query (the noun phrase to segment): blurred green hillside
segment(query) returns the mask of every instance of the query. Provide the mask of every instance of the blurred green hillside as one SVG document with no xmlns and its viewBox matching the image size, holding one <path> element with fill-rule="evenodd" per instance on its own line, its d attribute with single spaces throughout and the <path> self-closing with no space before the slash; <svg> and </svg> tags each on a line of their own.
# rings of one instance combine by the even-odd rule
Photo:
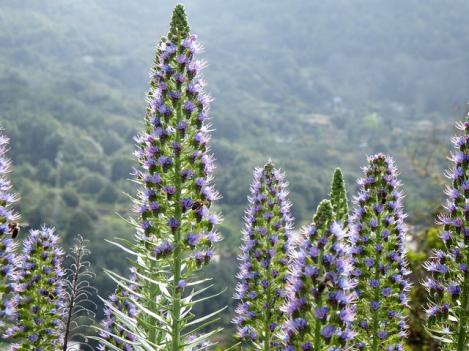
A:
<svg viewBox="0 0 469 351">
<path fill-rule="evenodd" d="M 370 0 L 297 1 L 191 0 L 186 5 L 193 32 L 198 34 L 206 49 L 202 57 L 210 63 L 205 73 L 209 90 L 215 99 L 211 115 L 214 128 L 213 151 L 218 161 L 216 183 L 223 197 L 219 204 L 226 218 L 220 229 L 225 236 L 219 264 L 211 268 L 219 287 L 230 287 L 217 304 L 229 304 L 234 282 L 235 264 L 241 221 L 252 170 L 270 157 L 287 172 L 298 227 L 309 219 L 319 200 L 327 195 L 329 178 L 335 166 L 342 166 L 351 191 L 367 154 L 380 151 L 392 153 L 397 159 L 406 188 L 409 222 L 418 228 L 433 224 L 433 216 L 442 197 L 442 190 L 431 176 L 444 162 L 454 121 L 463 115 L 469 92 L 469 29 L 467 1 L 409 0 L 380 1 Z M 24 220 L 34 227 L 44 224 L 56 226 L 68 246 L 75 234 L 81 233 L 91 240 L 100 293 L 104 297 L 114 288 L 101 272 L 102 267 L 125 269 L 126 261 L 121 252 L 104 242 L 105 238 L 133 236 L 132 229 L 116 215 L 129 216 L 130 199 L 122 193 L 135 193 L 128 176 L 132 168 L 133 138 L 141 128 L 145 103 L 144 97 L 155 44 L 166 31 L 174 1 L 125 0 L 1 0 L 0 10 L 0 122 L 12 140 L 11 154 L 14 164 L 13 182 L 22 199 L 20 207 Z"/>
</svg>

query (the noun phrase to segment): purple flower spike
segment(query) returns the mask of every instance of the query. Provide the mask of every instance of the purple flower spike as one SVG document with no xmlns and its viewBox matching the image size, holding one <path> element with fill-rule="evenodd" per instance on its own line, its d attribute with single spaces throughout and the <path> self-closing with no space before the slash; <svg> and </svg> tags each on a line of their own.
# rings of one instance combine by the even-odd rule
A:
<svg viewBox="0 0 469 351">
<path fill-rule="evenodd" d="M 23 347 L 32 347 L 36 349 L 47 349 L 54 345 L 58 349 L 62 341 L 62 337 L 65 301 L 64 289 L 65 285 L 64 272 L 62 267 L 63 253 L 58 245 L 59 239 L 52 229 L 44 228 L 40 230 L 32 230 L 23 243 L 23 249 L 18 261 L 18 269 L 15 276 L 15 291 L 17 298 L 17 307 L 18 319 L 16 324 L 7 333 L 19 340 L 24 340 Z"/>
<path fill-rule="evenodd" d="M 355 283 L 351 276 L 352 269 L 350 249 L 346 242 L 346 235 L 342 227 L 342 223 L 334 221 L 335 217 L 330 200 L 323 200 L 319 205 L 312 224 L 303 229 L 299 252 L 295 258 L 287 290 L 289 299 L 282 309 L 287 313 L 289 318 L 283 327 L 283 342 L 292 350 L 301 350 L 307 344 L 310 350 L 347 350 L 351 345 L 351 339 L 356 335 L 352 328 L 352 323 L 355 319 L 355 308 L 353 304 L 357 298 L 354 291 Z M 301 328 L 298 327 L 298 320 L 302 321 Z M 341 220 L 345 213 L 341 212 Z"/>
<path fill-rule="evenodd" d="M 246 212 L 242 251 L 240 258 L 240 268 L 238 276 L 239 280 L 234 298 L 239 301 L 236 311 L 236 316 L 233 322 L 237 325 L 238 336 L 252 345 L 269 345 L 275 349 L 280 342 L 276 335 L 285 319 L 285 314 L 280 309 L 285 302 L 290 248 L 292 240 L 292 232 L 293 220 L 289 211 L 290 205 L 286 198 L 287 194 L 287 184 L 282 173 L 269 161 L 263 168 L 254 170 L 254 177 L 249 198 L 250 205 Z"/>
<path fill-rule="evenodd" d="M 407 267 L 405 245 L 406 227 L 404 222 L 405 216 L 402 206 L 402 194 L 400 190 L 400 183 L 397 179 L 397 171 L 391 158 L 382 154 L 378 154 L 368 158 L 369 165 L 363 169 L 364 177 L 358 181 L 360 187 L 359 192 L 354 201 L 355 207 L 350 220 L 350 239 L 353 245 L 352 249 L 354 270 L 352 274 L 357 282 L 356 291 L 358 296 L 357 303 L 357 316 L 354 329 L 358 332 L 354 345 L 359 349 L 361 344 L 370 345 L 370 349 L 379 350 L 395 350 L 403 348 L 402 340 L 407 334 L 406 317 L 408 313 L 407 297 L 410 286 L 407 276 L 410 272 Z"/>
<path fill-rule="evenodd" d="M 447 197 L 445 212 L 439 215 L 438 222 L 441 227 L 440 237 L 443 243 L 443 250 L 434 250 L 431 256 L 424 266 L 429 276 L 423 284 L 428 291 L 429 301 L 427 309 L 427 326 L 435 338 L 443 337 L 449 350 L 465 350 L 469 342 L 469 276 L 467 271 L 469 254 L 468 219 L 467 211 L 469 200 L 469 183 L 468 179 L 469 161 L 469 113 L 464 121 L 456 124 L 457 129 L 461 130 L 461 135 L 453 137 L 453 143 L 456 149 L 449 159 L 453 162 L 453 166 L 445 173 L 451 183 L 444 189 Z"/>
<path fill-rule="evenodd" d="M 20 229 L 17 223 L 19 217 L 12 208 L 13 204 L 17 201 L 17 197 L 11 192 L 12 187 L 7 175 L 10 171 L 10 161 L 5 157 L 8 150 L 9 139 L 2 134 L 0 129 L 0 333 L 5 332 L 6 329 L 16 323 L 17 315 L 17 299 L 13 293 L 12 283 L 16 276 L 17 258 L 15 253 L 16 247 L 15 239 Z"/>
<path fill-rule="evenodd" d="M 147 95 L 148 105 L 146 111 L 144 130 L 141 136 L 136 139 L 137 149 L 135 153 L 139 166 L 135 174 L 139 189 L 134 205 L 136 229 L 136 243 L 126 244 L 128 251 L 136 254 L 134 265 L 138 288 L 134 295 L 143 296 L 131 309 L 146 315 L 134 323 L 136 317 L 132 314 L 130 321 L 122 316 L 130 313 L 128 308 L 109 308 L 110 313 L 104 324 L 102 340 L 111 343 L 109 334 L 118 331 L 118 338 L 112 341 L 113 345 L 123 348 L 130 336 L 136 340 L 131 344 L 138 350 L 150 347 L 177 350 L 191 350 L 193 346 L 201 344 L 195 339 L 194 345 L 188 344 L 187 334 L 196 329 L 195 325 L 200 322 L 206 323 L 212 320 L 196 317 L 192 311 L 193 303 L 190 298 L 199 294 L 202 282 L 195 276 L 198 271 L 217 257 L 213 248 L 220 239 L 214 227 L 221 222 L 221 216 L 211 209 L 212 203 L 220 197 L 212 185 L 214 167 L 213 158 L 209 151 L 210 132 L 207 118 L 210 100 L 205 93 L 201 70 L 196 53 L 200 47 L 196 36 L 191 34 L 183 5 L 177 5 L 174 10 L 168 35 L 162 38 L 158 46 L 151 77 L 151 85 Z M 191 294 L 185 294 L 185 286 L 191 287 Z M 111 350 L 102 341 L 101 350 Z M 143 345 L 139 345 L 140 340 L 150 340 Z M 127 299 L 118 300 L 120 304 L 126 303 Z M 122 329 L 126 329 L 129 335 L 124 335 Z M 126 346 L 125 350 L 132 350 L 132 346 Z M 126 286 L 126 279 L 121 284 Z"/>
</svg>

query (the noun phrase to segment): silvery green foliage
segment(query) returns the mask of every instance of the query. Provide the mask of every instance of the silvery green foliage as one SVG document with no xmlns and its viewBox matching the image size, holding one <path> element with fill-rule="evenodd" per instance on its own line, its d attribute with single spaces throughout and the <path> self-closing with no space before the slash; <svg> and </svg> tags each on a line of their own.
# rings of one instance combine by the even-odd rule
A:
<svg viewBox="0 0 469 351">
<path fill-rule="evenodd" d="M 162 39 L 158 47 L 151 78 L 144 132 L 138 137 L 136 154 L 140 167 L 135 173 L 140 189 L 134 205 L 138 218 L 132 222 L 136 225 L 136 240 L 132 243 L 125 241 L 114 243 L 133 256 L 133 262 L 135 279 L 127 279 L 109 271 L 109 275 L 118 283 L 118 290 L 107 303 L 107 317 L 100 338 L 102 350 L 190 350 L 199 348 L 216 330 L 202 333 L 217 314 L 196 318 L 192 312 L 193 305 L 208 298 L 202 294 L 209 288 L 195 275 L 214 258 L 213 246 L 220 238 L 214 226 L 221 221 L 220 216 L 211 210 L 211 204 L 220 197 L 212 185 L 213 158 L 208 147 L 210 136 L 207 120 L 211 98 L 203 92 L 204 83 L 201 77 L 201 70 L 205 65 L 195 57 L 201 48 L 196 36 L 190 33 L 184 8 L 178 4 L 174 11 L 168 35 Z"/>
<path fill-rule="evenodd" d="M 456 150 L 449 159 L 453 162 L 453 167 L 446 172 L 446 176 L 451 180 L 451 184 L 446 188 L 447 199 L 444 212 L 439 217 L 439 223 L 442 227 L 441 238 L 445 247 L 440 250 L 435 250 L 430 258 L 424 265 L 429 275 L 423 284 L 429 293 L 429 305 L 427 309 L 427 329 L 441 344 L 442 350 L 469 351 L 469 227 L 468 223 L 469 203 L 469 176 L 468 172 L 469 152 L 469 114 L 464 122 L 458 123 L 457 127 L 462 133 L 452 139 Z"/>
<path fill-rule="evenodd" d="M 344 226 L 348 225 L 347 224 L 349 212 L 348 199 L 345 183 L 342 172 L 340 168 L 336 168 L 334 172 L 332 181 L 331 186 L 330 199 L 331 203 L 335 216 L 335 220 L 339 222 Z"/>
<path fill-rule="evenodd" d="M 95 275 L 91 270 L 91 265 L 88 259 L 90 252 L 88 248 L 88 241 L 84 239 L 80 234 L 75 239 L 75 243 L 71 249 L 71 253 L 67 255 L 68 261 L 68 267 L 65 271 L 64 304 L 64 312 L 65 318 L 61 351 L 67 351 L 70 347 L 69 341 L 80 341 L 82 347 L 86 343 L 86 339 L 83 334 L 83 329 L 95 323 L 94 322 L 96 305 L 91 299 L 96 294 L 97 290 L 90 284 L 90 280 L 94 279 Z"/>
<path fill-rule="evenodd" d="M 288 286 L 288 301 L 284 308 L 289 317 L 283 328 L 284 340 L 287 351 L 304 350 L 318 351 L 333 350 L 338 351 L 350 349 L 351 341 L 355 335 L 352 329 L 352 323 L 355 318 L 355 310 L 354 303 L 357 296 L 353 290 L 355 283 L 350 274 L 352 269 L 350 249 L 346 241 L 346 234 L 340 222 L 336 222 L 331 202 L 324 199 L 319 205 L 311 225 L 305 227 L 302 234 L 303 240 L 299 246 L 299 251 L 293 262 L 293 267 Z"/>
<path fill-rule="evenodd" d="M 138 346 L 134 348 L 133 344 L 137 339 L 131 329 L 136 329 L 136 319 L 138 312 L 136 305 L 133 301 L 138 301 L 138 296 L 137 291 L 138 287 L 136 283 L 137 277 L 135 268 L 131 268 L 131 273 L 128 279 L 119 281 L 124 284 L 117 287 L 115 292 L 104 301 L 105 306 L 104 311 L 105 318 L 101 323 L 102 328 L 99 335 L 101 342 L 97 349 L 101 351 L 118 349 L 121 350 L 132 351 L 139 348 Z M 126 326 L 118 321 L 124 317 L 128 324 L 132 324 Z"/>
<path fill-rule="evenodd" d="M 252 349 L 275 350 L 280 347 L 280 340 L 277 334 L 286 317 L 280 307 L 286 302 L 286 285 L 288 277 L 288 271 L 293 221 L 290 212 L 290 204 L 287 198 L 288 192 L 285 176 L 269 161 L 263 168 L 254 170 L 254 178 L 249 199 L 250 206 L 246 212 L 242 251 L 240 258 L 240 270 L 238 274 L 238 282 L 234 299 L 239 300 L 234 321 L 237 327 L 238 336 L 248 344 Z"/>
<path fill-rule="evenodd" d="M 15 276 L 14 291 L 18 299 L 17 308 L 18 317 L 15 324 L 9 331 L 16 344 L 12 346 L 11 350 L 40 350 L 53 351 L 60 350 L 63 337 L 64 303 L 64 272 L 62 268 L 63 252 L 59 247 L 59 239 L 52 228 L 43 228 L 39 230 L 32 230 L 23 243 L 23 248 L 18 263 L 18 268 Z"/>
<path fill-rule="evenodd" d="M 13 228 L 14 223 L 18 221 L 19 217 L 11 207 L 17 200 L 16 196 L 11 192 L 12 187 L 8 177 L 10 170 L 10 162 L 6 157 L 9 141 L 7 137 L 0 133 L 0 337 L 8 337 L 11 332 L 6 330 L 16 321 L 17 313 L 16 307 L 17 303 L 17 298 L 13 293 L 14 287 L 12 284 L 16 275 L 17 257 L 15 253 L 16 245 L 12 237 L 12 230 L 19 230 L 19 228 Z"/>
<path fill-rule="evenodd" d="M 407 267 L 405 245 L 406 227 L 404 222 L 405 216 L 402 203 L 403 196 L 400 190 L 400 183 L 397 178 L 397 171 L 391 158 L 382 154 L 378 154 L 368 158 L 369 165 L 363 168 L 364 177 L 358 181 L 360 187 L 359 192 L 355 199 L 355 208 L 350 220 L 350 236 L 353 247 L 353 260 L 354 268 L 352 275 L 357 281 L 357 314 L 355 329 L 358 333 L 355 344 L 358 349 L 376 351 L 380 350 L 391 351 L 403 350 L 404 345 L 403 339 L 407 336 L 408 292 L 410 286 L 407 277 L 410 272 Z"/>
</svg>

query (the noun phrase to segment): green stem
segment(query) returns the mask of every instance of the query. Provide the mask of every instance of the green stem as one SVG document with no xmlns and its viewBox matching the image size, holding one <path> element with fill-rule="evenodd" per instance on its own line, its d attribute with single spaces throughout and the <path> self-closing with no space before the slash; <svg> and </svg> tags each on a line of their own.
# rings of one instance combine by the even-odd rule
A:
<svg viewBox="0 0 469 351">
<path fill-rule="evenodd" d="M 379 351 L 379 342 L 378 333 L 379 319 L 379 315 L 378 311 L 371 311 L 372 319 L 372 351 Z M 375 270 L 375 280 L 379 282 L 380 281 L 379 270 L 379 265 L 381 253 L 377 251 L 375 258 L 374 268 Z M 376 237 L 375 242 L 377 244 L 381 242 L 380 234 L 382 229 L 381 226 L 381 220 L 378 215 L 377 222 L 378 220 L 378 225 L 375 233 Z M 374 296 L 374 301 L 379 301 L 380 295 L 379 289 L 375 289 Z"/>
<path fill-rule="evenodd" d="M 64 331 L 63 344 L 62 351 L 68 351 L 68 345 L 70 334 L 70 328 L 73 318 L 75 304 L 78 294 L 78 286 L 80 274 L 81 262 L 82 257 L 81 255 L 82 250 L 76 257 L 75 266 L 75 270 L 73 274 L 71 294 L 68 302 L 67 311 L 67 316 Z"/>
<path fill-rule="evenodd" d="M 149 306 L 151 311 L 155 311 L 157 310 L 157 306 L 156 299 L 159 294 L 159 288 L 157 284 L 148 283 L 149 286 L 150 284 L 150 306 Z M 155 328 L 150 328 L 149 335 L 149 340 L 155 344 L 159 344 L 157 329 Z M 150 266 L 151 272 L 155 272 L 156 265 L 154 261 L 151 261 Z M 152 318 L 150 318 L 150 322 L 152 322 L 147 325 L 150 325 L 154 323 L 156 324 L 158 322 Z"/>
<path fill-rule="evenodd" d="M 461 313 L 459 317 L 458 337 L 457 346 L 457 351 L 465 351 L 469 350 L 469 346 L 467 340 L 467 325 L 469 302 L 469 274 L 466 270 L 464 273 L 464 279 L 462 293 L 462 298 L 461 305 L 460 309 Z M 465 260 L 466 265 L 469 265 L 469 243 L 467 239 L 464 239 L 465 243 Z M 465 218 L 463 228 L 467 228 L 467 215 L 464 214 Z M 464 173 L 467 174 L 467 166 L 464 166 Z M 461 151 L 467 154 L 467 150 L 463 149 Z M 467 195 L 466 197 L 465 202 L 467 204 Z M 457 187 L 457 184 L 454 184 L 455 188 Z M 467 137 L 467 131 L 466 134 Z"/>
<path fill-rule="evenodd" d="M 175 212 L 175 218 L 180 224 L 175 233 L 174 242 L 175 248 L 173 256 L 174 261 L 173 270 L 173 294 L 172 319 L 172 344 L 171 351 L 179 351 L 181 346 L 180 333 L 181 333 L 180 326 L 181 298 L 181 293 L 177 287 L 178 283 L 181 278 L 181 264 L 182 266 L 181 257 L 182 253 L 181 242 L 181 233 L 180 229 L 182 225 L 181 221 L 182 213 L 180 205 L 180 202 L 182 187 L 180 175 L 181 171 L 181 160 L 179 155 L 175 155 L 175 182 L 176 192 L 174 195 L 174 201 L 176 209 Z M 182 118 L 181 103 L 179 102 L 177 106 L 177 118 L 176 125 Z M 176 142 L 180 142 L 181 136 L 178 130 L 176 133 Z"/>
<path fill-rule="evenodd" d="M 266 308 L 266 315 L 264 327 L 265 327 L 265 336 L 264 347 L 264 351 L 270 351 L 271 349 L 271 340 L 270 321 L 271 318 L 270 309 Z M 267 292 L 267 301 L 271 302 L 271 296 L 270 285 Z"/>
<path fill-rule="evenodd" d="M 457 345 L 457 351 L 461 351 L 468 350 L 468 346 L 466 342 L 466 325 L 468 316 L 469 284 L 469 277 L 467 272 L 465 272 L 463 287 L 461 307 L 460 308 L 461 314 L 459 317 L 458 340 Z M 466 264 L 469 264 L 469 244 L 466 242 Z"/>
<path fill-rule="evenodd" d="M 271 275 L 271 270 L 267 267 L 267 275 L 271 277 L 269 278 L 270 283 L 267 289 L 267 295 L 266 297 L 267 305 L 271 306 L 271 308 L 266 308 L 265 310 L 264 327 L 264 351 L 271 351 L 271 341 L 272 335 L 270 328 L 271 318 L 272 320 L 271 309 L 274 308 L 272 297 L 272 283 L 274 282 L 274 278 Z M 268 231 L 270 232 L 272 231 L 272 227 L 268 224 Z"/>
<path fill-rule="evenodd" d="M 314 350 L 320 350 L 321 348 L 321 321 L 318 319 L 316 319 L 315 327 L 314 344 Z M 322 293 L 320 293 L 318 297 L 316 299 L 316 308 L 318 308 L 322 307 Z M 322 262 L 323 258 L 324 250 L 321 250 L 318 258 L 318 262 Z M 324 274 L 324 272 L 321 273 Z"/>
<path fill-rule="evenodd" d="M 379 318 L 378 317 L 378 313 L 374 313 L 372 310 L 372 350 L 374 351 L 378 351 L 378 344 L 379 340 L 377 335 L 378 331 L 378 322 Z M 376 291 L 374 295 L 374 300 L 378 302 L 379 296 L 379 292 L 377 288 Z"/>
<path fill-rule="evenodd" d="M 321 321 L 317 319 L 315 324 L 315 328 L 314 345 L 315 345 L 314 350 L 320 350 L 321 334 L 320 336 L 321 328 Z M 316 306 L 319 307 L 317 308 L 322 307 L 322 303 L 321 294 L 316 300 Z"/>
</svg>

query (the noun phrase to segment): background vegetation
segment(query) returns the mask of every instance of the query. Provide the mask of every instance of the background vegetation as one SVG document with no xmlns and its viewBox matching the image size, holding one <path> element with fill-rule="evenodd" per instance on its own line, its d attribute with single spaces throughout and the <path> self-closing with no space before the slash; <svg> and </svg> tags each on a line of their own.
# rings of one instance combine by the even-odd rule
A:
<svg viewBox="0 0 469 351">
<path fill-rule="evenodd" d="M 224 198 L 219 204 L 226 218 L 221 228 L 225 238 L 218 263 L 210 268 L 218 287 L 230 287 L 213 305 L 231 304 L 242 216 L 252 169 L 271 157 L 287 172 L 298 227 L 309 219 L 318 202 L 328 193 L 329 178 L 336 165 L 343 168 L 351 193 L 355 190 L 354 181 L 367 154 L 381 151 L 393 154 L 397 159 L 406 189 L 412 240 L 410 244 L 414 266 L 423 261 L 436 233 L 431 227 L 443 194 L 441 183 L 453 122 L 464 114 L 466 100 L 469 95 L 469 29 L 467 1 L 409 0 L 379 1 L 370 0 L 298 1 L 199 0 L 186 3 L 192 27 L 206 47 L 208 89 L 215 98 L 212 114 L 214 129 L 213 151 L 218 161 L 216 184 Z M 1 0 L 0 8 L 0 121 L 12 141 L 11 157 L 14 163 L 13 183 L 22 198 L 20 212 L 32 228 L 44 224 L 56 226 L 66 246 L 70 246 L 75 234 L 82 234 L 91 241 L 92 259 L 101 296 L 106 296 L 115 288 L 102 272 L 103 267 L 124 270 L 126 261 L 119 250 L 104 242 L 105 238 L 133 236 L 132 229 L 114 213 L 127 217 L 130 200 L 124 193 L 133 194 L 133 185 L 127 179 L 132 167 L 133 138 L 141 128 L 145 104 L 144 97 L 155 44 L 166 29 L 174 1 L 74 0 Z M 423 344 L 416 315 L 411 343 Z M 229 327 L 230 314 L 226 314 L 224 322 Z"/>
</svg>

